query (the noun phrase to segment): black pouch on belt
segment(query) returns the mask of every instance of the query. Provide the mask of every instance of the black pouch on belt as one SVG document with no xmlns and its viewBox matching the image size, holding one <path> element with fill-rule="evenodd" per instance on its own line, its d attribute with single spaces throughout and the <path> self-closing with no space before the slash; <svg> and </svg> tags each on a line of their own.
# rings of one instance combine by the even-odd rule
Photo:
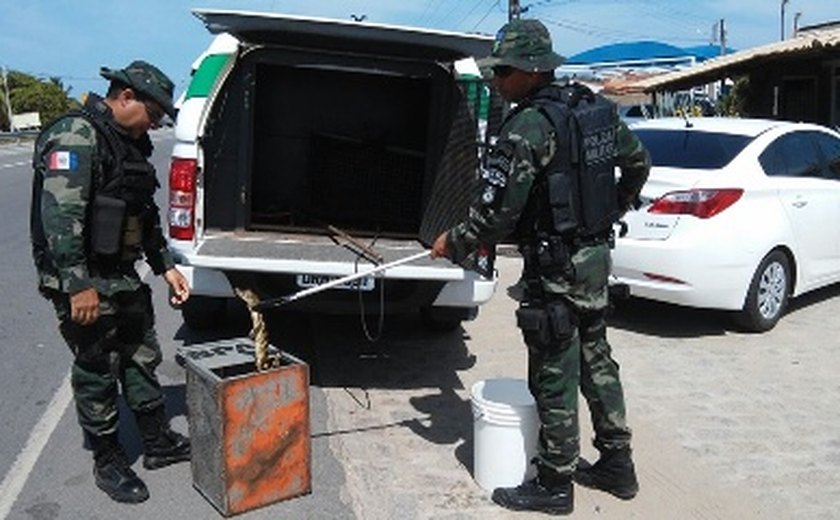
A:
<svg viewBox="0 0 840 520">
<path fill-rule="evenodd" d="M 568 338 L 572 335 L 573 327 L 573 320 L 567 304 L 561 300 L 549 303 L 546 307 L 552 334 L 556 340 L 563 340 Z"/>
<path fill-rule="evenodd" d="M 562 301 L 555 301 L 545 305 L 545 307 L 520 307 L 516 312 L 517 325 L 522 331 L 526 344 L 531 346 L 544 348 L 570 338 L 573 331 L 573 320 L 567 305 Z"/>
<path fill-rule="evenodd" d="M 544 308 L 536 307 L 520 307 L 516 312 L 517 326 L 521 329 L 526 345 L 537 347 L 545 347 L 551 344 L 551 330 L 549 322 L 549 316 Z"/>
<path fill-rule="evenodd" d="M 94 199 L 92 217 L 92 227 L 91 246 L 94 253 L 102 255 L 115 255 L 120 251 L 126 208 L 126 202 L 120 199 L 101 195 L 97 195 Z"/>
</svg>

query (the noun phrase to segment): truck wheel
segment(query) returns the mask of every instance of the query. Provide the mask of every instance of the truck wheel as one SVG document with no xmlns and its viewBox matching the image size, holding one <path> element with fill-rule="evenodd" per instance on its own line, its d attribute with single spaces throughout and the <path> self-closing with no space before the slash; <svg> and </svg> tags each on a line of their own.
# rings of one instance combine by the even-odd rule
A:
<svg viewBox="0 0 840 520">
<path fill-rule="evenodd" d="M 460 327 L 462 322 L 474 319 L 478 313 L 478 307 L 472 307 L 462 308 L 460 307 L 422 307 L 420 311 L 421 320 L 427 329 L 437 332 L 448 332 L 453 331 Z"/>
<path fill-rule="evenodd" d="M 203 296 L 191 296 L 187 301 L 182 304 L 181 310 L 184 323 L 190 328 L 194 330 L 206 330 L 222 326 L 224 325 L 226 314 L 226 300 L 223 298 L 218 298 Z"/>
<path fill-rule="evenodd" d="M 753 277 L 743 308 L 735 317 L 737 323 L 750 332 L 762 332 L 772 329 L 777 323 L 786 310 L 791 286 L 790 263 L 786 255 L 780 251 L 772 251 L 762 260 Z"/>
</svg>

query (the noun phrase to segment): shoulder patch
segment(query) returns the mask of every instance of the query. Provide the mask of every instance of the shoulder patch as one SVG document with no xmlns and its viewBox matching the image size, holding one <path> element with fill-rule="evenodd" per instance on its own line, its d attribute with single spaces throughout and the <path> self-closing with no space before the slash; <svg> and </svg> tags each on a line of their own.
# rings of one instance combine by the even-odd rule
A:
<svg viewBox="0 0 840 520">
<path fill-rule="evenodd" d="M 77 152 L 73 151 L 68 151 L 52 151 L 49 156 L 48 167 L 50 170 L 57 171 L 77 171 L 79 161 Z"/>
</svg>

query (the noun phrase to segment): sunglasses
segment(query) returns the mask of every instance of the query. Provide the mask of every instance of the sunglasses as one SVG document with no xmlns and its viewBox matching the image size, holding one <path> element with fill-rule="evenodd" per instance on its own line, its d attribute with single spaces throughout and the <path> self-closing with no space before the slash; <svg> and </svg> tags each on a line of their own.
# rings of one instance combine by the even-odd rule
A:
<svg viewBox="0 0 840 520">
<path fill-rule="evenodd" d="M 158 124 L 164 116 L 164 112 L 156 107 L 152 106 L 147 101 L 142 101 L 146 111 L 148 117 L 153 124 Z"/>
<path fill-rule="evenodd" d="M 515 71 L 514 67 L 506 65 L 497 65 L 492 67 L 492 70 L 494 77 L 504 78 L 511 75 Z"/>
</svg>

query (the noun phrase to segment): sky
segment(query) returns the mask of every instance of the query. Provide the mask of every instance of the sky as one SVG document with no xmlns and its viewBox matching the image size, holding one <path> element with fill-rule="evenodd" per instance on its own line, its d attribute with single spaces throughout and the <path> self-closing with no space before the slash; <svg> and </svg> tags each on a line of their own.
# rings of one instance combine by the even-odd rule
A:
<svg viewBox="0 0 840 520">
<path fill-rule="evenodd" d="M 137 2 L 105 2 L 98 0 L 0 0 L 0 66 L 45 78 L 58 76 L 76 99 L 89 90 L 103 94 L 108 84 L 97 75 L 101 66 L 121 68 L 136 59 L 144 59 L 160 67 L 176 84 L 176 96 L 187 87 L 192 62 L 207 46 L 213 37 L 190 11 L 199 8 L 227 9 L 314 16 L 347 20 L 364 15 L 368 22 L 492 34 L 507 21 L 508 0 L 157 0 Z M 653 40 L 681 47 L 711 44 L 716 22 L 724 21 L 727 47 L 741 50 L 777 41 L 781 38 L 781 0 L 520 0 L 525 17 L 541 19 L 551 32 L 556 52 L 568 56 L 610 43 Z M 790 36 L 796 12 L 799 27 L 840 20 L 840 0 L 787 0 L 785 4 L 785 33 Z"/>
</svg>

